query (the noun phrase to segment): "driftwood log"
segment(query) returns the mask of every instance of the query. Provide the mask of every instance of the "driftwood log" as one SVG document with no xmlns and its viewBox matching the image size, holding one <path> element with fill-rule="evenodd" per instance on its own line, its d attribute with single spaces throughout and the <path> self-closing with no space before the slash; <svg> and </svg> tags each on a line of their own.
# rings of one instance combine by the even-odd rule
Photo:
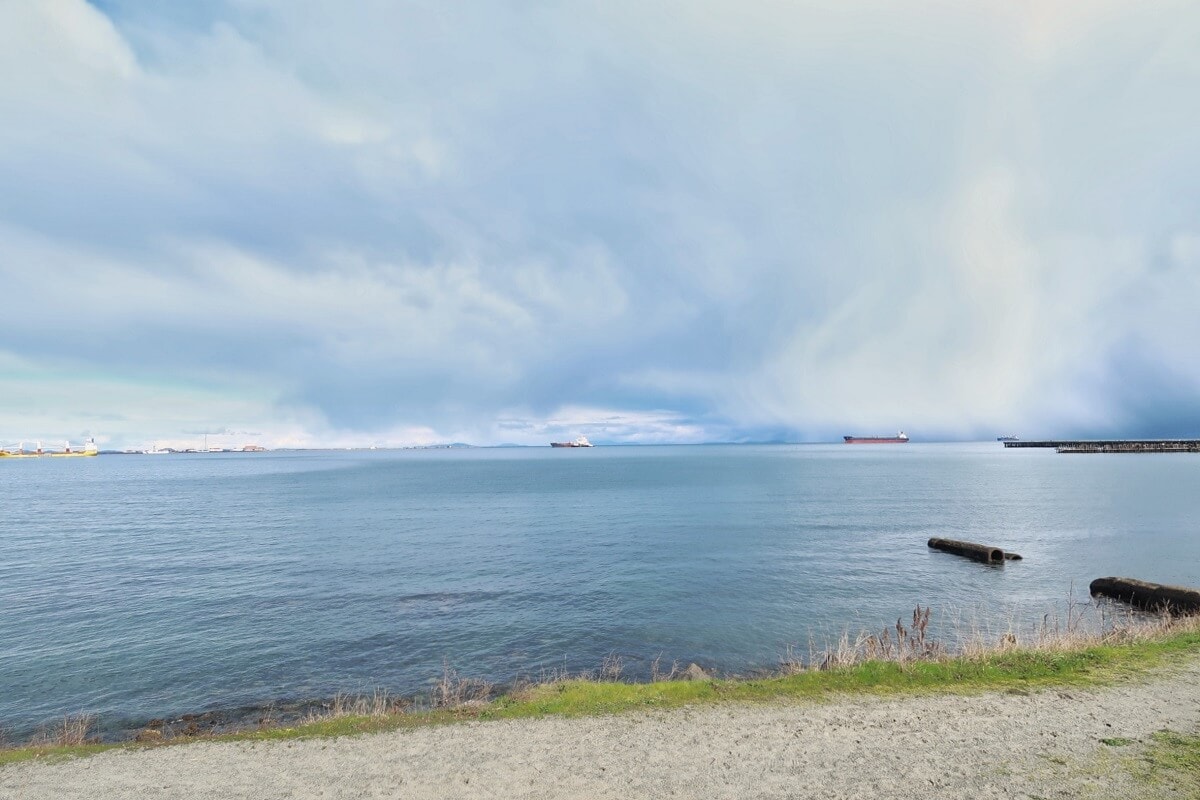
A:
<svg viewBox="0 0 1200 800">
<path fill-rule="evenodd" d="M 1090 582 L 1090 591 L 1091 595 L 1101 595 L 1121 600 L 1145 609 L 1158 610 L 1167 610 L 1178 613 L 1200 613 L 1200 590 L 1184 587 L 1156 584 L 1128 578 L 1114 577 L 1103 577 Z"/>
<path fill-rule="evenodd" d="M 997 547 L 967 542 L 937 538 L 928 540 L 929 547 L 987 563 L 1001 563 L 1008 557 L 1003 549 Z M 1020 555 L 1012 554 L 1011 558 L 1020 560 Z"/>
</svg>

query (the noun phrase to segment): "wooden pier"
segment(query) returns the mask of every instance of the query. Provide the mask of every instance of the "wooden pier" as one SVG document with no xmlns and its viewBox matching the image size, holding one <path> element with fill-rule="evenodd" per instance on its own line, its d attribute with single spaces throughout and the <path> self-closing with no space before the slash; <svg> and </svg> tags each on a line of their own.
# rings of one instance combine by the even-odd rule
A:
<svg viewBox="0 0 1200 800">
<path fill-rule="evenodd" d="M 1200 453 L 1200 439 L 1159 439 L 1157 440 L 1067 440 L 1015 441 L 1003 442 L 1005 448 L 1053 448 L 1059 453 L 1152 453 L 1175 452 Z"/>
</svg>

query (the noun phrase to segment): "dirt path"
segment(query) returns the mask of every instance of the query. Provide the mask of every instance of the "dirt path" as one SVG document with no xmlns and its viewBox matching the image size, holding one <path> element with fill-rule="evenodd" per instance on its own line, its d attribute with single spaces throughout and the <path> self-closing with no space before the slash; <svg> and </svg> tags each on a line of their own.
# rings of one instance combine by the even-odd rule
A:
<svg viewBox="0 0 1200 800">
<path fill-rule="evenodd" d="M 1120 762 L 1140 746 L 1110 747 L 1102 739 L 1144 740 L 1161 728 L 1190 733 L 1200 732 L 1200 661 L 1150 680 L 1101 689 L 910 698 L 900 700 L 848 699 L 827 704 L 711 707 L 577 720 L 554 719 L 475 723 L 342 739 L 260 743 L 200 743 L 140 751 L 119 751 L 58 764 L 20 764 L 0 769 L 0 798 L 244 798 L 824 798 L 1031 798 L 1147 796 L 1120 768 Z"/>
</svg>

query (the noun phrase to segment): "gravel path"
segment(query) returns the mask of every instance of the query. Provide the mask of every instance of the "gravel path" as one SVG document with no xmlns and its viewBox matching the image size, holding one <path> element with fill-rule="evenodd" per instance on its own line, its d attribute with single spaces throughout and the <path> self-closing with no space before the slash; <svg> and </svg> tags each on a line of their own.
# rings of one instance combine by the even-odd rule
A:
<svg viewBox="0 0 1200 800">
<path fill-rule="evenodd" d="M 825 704 L 711 707 L 575 720 L 552 719 L 474 723 L 339 739 L 260 743 L 199 743 L 138 751 L 118 751 L 57 764 L 20 764 L 0 769 L 0 798 L 248 798 L 874 798 L 1035 798 L 1141 796 L 1117 763 L 1136 748 L 1114 748 L 1100 742 L 1105 738 L 1145 739 L 1157 729 L 1200 732 L 1200 661 L 1147 680 L 1087 692 L 1075 689 L 885 700 L 858 697 Z"/>
</svg>

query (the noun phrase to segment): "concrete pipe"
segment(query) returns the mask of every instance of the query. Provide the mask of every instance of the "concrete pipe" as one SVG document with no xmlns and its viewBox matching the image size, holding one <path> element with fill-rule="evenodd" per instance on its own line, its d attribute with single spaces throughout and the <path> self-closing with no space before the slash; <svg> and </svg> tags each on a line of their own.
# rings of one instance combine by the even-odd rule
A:
<svg viewBox="0 0 1200 800">
<path fill-rule="evenodd" d="M 1200 590 L 1184 587 L 1156 584 L 1128 578 L 1114 577 L 1103 577 L 1090 582 L 1090 591 L 1092 595 L 1101 595 L 1124 601 L 1141 608 L 1152 610 L 1168 610 L 1175 613 L 1200 613 Z"/>
<path fill-rule="evenodd" d="M 1003 563 L 1005 559 L 1005 552 L 1000 548 L 967 542 L 937 538 L 931 538 L 928 542 L 929 547 L 987 563 Z"/>
</svg>

